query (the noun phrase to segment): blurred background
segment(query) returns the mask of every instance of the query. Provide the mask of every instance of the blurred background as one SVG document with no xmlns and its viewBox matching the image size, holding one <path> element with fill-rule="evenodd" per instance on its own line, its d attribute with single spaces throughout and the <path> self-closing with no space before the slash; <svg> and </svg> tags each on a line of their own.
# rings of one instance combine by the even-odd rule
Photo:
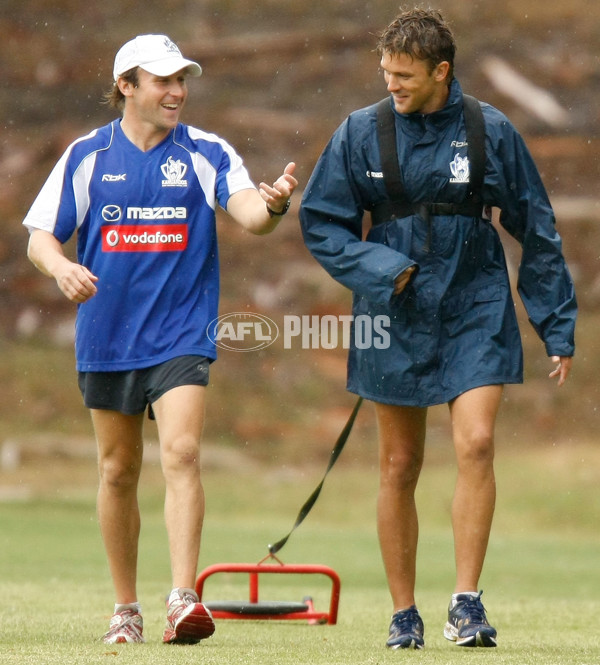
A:
<svg viewBox="0 0 600 665">
<path fill-rule="evenodd" d="M 72 345 L 75 308 L 61 296 L 54 282 L 38 273 L 26 259 L 27 234 L 20 223 L 49 172 L 70 141 L 113 119 L 115 113 L 100 102 L 110 85 L 114 54 L 123 43 L 139 33 L 167 33 L 187 56 L 202 63 L 203 77 L 190 81 L 190 93 L 183 121 L 224 137 L 243 157 L 255 182 L 275 180 L 288 161 L 296 161 L 300 187 L 289 213 L 272 236 L 253 238 L 219 213 L 222 282 L 221 313 L 246 311 L 266 315 L 281 327 L 286 315 L 350 314 L 350 295 L 319 267 L 303 246 L 297 216 L 299 200 L 318 156 L 335 128 L 351 111 L 376 101 L 387 94 L 374 50 L 377 32 L 390 22 L 400 6 L 388 0 L 144 0 L 107 0 L 85 3 L 75 0 L 0 0 L 0 174 L 0 216 L 3 232 L 0 238 L 0 482 L 16 491 L 31 481 L 47 481 L 46 472 L 68 459 L 94 458 L 93 431 L 77 390 Z M 600 204 L 598 200 L 600 129 L 600 4 L 589 0 L 436 1 L 451 23 L 459 44 L 455 71 L 465 91 L 504 110 L 525 137 L 550 194 L 580 303 L 576 361 L 568 384 L 559 390 L 547 376 L 552 367 L 516 296 L 526 356 L 526 384 L 508 387 L 499 421 L 498 449 L 596 444 L 599 417 L 598 358 L 600 318 Z M 345 349 L 285 349 L 281 339 L 262 351 L 245 354 L 223 350 L 211 370 L 205 439 L 206 464 L 235 465 L 257 460 L 283 466 L 325 461 L 355 399 L 345 391 Z M 376 434 L 372 408 L 365 404 L 343 459 L 347 464 L 376 465 Z M 436 407 L 430 412 L 429 449 L 435 460 L 451 455 L 446 407 Z M 503 234 L 509 264 L 514 276 L 521 252 L 515 241 Z"/>
</svg>

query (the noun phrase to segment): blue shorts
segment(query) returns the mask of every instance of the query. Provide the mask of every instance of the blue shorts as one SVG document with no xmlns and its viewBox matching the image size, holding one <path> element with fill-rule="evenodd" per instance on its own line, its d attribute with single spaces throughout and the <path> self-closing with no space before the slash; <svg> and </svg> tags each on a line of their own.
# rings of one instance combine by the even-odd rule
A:
<svg viewBox="0 0 600 665">
<path fill-rule="evenodd" d="M 117 411 L 127 415 L 136 415 L 144 412 L 145 408 L 173 388 L 185 385 L 208 385 L 210 360 L 203 356 L 181 356 L 152 367 L 135 370 L 108 372 L 78 372 L 79 387 L 83 397 L 85 406 L 91 409 L 101 409 Z"/>
</svg>

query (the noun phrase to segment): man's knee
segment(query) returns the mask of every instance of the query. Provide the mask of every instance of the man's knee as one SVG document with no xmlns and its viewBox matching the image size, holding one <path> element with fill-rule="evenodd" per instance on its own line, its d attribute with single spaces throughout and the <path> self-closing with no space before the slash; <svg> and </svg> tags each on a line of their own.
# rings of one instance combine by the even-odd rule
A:
<svg viewBox="0 0 600 665">
<path fill-rule="evenodd" d="M 114 456 L 101 458 L 98 463 L 100 480 L 102 484 L 116 490 L 122 490 L 126 491 L 137 487 L 140 475 L 141 465 L 137 460 L 133 461 L 129 458 L 123 459 Z"/>
<path fill-rule="evenodd" d="M 164 472 L 181 472 L 198 471 L 200 466 L 200 443 L 193 435 L 182 435 L 161 444 L 161 460 Z"/>
<path fill-rule="evenodd" d="M 411 454 L 405 451 L 400 450 L 383 456 L 380 461 L 380 482 L 382 486 L 389 485 L 399 489 L 404 488 L 408 488 L 416 486 L 421 470 L 423 462 L 423 457 L 419 454 Z"/>
<path fill-rule="evenodd" d="M 467 465 L 489 465 L 493 463 L 494 457 L 494 438 L 493 433 L 486 427 L 472 429 L 466 436 L 459 437 L 455 443 L 459 463 Z"/>
</svg>

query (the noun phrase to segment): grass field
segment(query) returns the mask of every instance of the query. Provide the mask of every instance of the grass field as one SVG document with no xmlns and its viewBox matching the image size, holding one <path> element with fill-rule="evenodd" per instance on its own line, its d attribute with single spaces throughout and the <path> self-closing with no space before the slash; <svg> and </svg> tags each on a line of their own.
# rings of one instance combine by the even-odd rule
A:
<svg viewBox="0 0 600 665">
<path fill-rule="evenodd" d="M 339 616 L 336 626 L 310 626 L 302 622 L 248 622 L 219 620 L 214 637 L 195 647 L 167 647 L 160 643 L 164 618 L 163 599 L 170 585 L 158 468 L 150 464 L 144 470 L 143 514 L 139 590 L 145 617 L 146 645 L 106 646 L 97 640 L 106 628 L 113 600 L 95 515 L 93 463 L 79 461 L 60 479 L 27 499 L 0 502 L 0 592 L 0 663 L 11 664 L 204 663 L 209 664 L 381 664 L 407 660 L 433 665 L 468 662 L 529 665 L 594 665 L 600 661 L 600 635 L 596 624 L 600 603 L 600 536 L 598 532 L 600 450 L 585 446 L 498 452 L 499 494 L 496 520 L 482 585 L 489 618 L 499 631 L 498 649 L 463 650 L 444 640 L 441 632 L 453 579 L 452 544 L 448 522 L 453 468 L 433 455 L 427 460 L 420 489 L 421 535 L 417 597 L 426 626 L 426 649 L 421 652 L 388 652 L 384 646 L 391 608 L 378 551 L 373 517 L 376 488 L 375 472 L 367 462 L 364 470 L 342 463 L 333 471 L 314 510 L 280 554 L 285 563 L 308 562 L 330 565 L 343 580 Z M 296 470 L 242 465 L 237 469 L 206 471 L 208 506 L 200 568 L 216 562 L 256 562 L 267 554 L 267 545 L 287 533 L 299 508 L 320 477 L 321 469 Z M 261 599 L 298 601 L 311 594 L 318 609 L 327 609 L 330 588 L 326 577 L 273 575 L 267 583 L 261 582 Z M 207 580 L 204 599 L 245 598 L 247 578 L 228 575 Z"/>
</svg>

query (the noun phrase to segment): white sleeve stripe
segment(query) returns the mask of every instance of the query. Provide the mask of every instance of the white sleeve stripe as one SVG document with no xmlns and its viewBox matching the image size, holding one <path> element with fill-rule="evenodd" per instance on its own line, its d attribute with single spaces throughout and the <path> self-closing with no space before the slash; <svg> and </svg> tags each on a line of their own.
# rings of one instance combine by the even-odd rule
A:
<svg viewBox="0 0 600 665">
<path fill-rule="evenodd" d="M 198 153 L 192 153 L 191 157 L 194 169 L 199 181 L 201 188 L 205 195 L 208 205 L 214 210 L 216 206 L 215 195 L 216 170 L 204 156 Z"/>
<path fill-rule="evenodd" d="M 63 155 L 54 167 L 28 212 L 23 223 L 31 232 L 37 229 L 43 230 L 53 233 L 56 225 L 58 210 L 60 202 L 60 196 L 63 188 L 64 174 L 67 161 L 70 154 L 70 148 Z"/>
<path fill-rule="evenodd" d="M 229 143 L 215 134 L 206 132 L 200 129 L 190 126 L 186 126 L 187 133 L 193 141 L 204 141 L 208 143 L 218 144 L 229 159 L 230 167 L 226 175 L 226 179 L 229 196 L 244 189 L 256 188 L 252 182 L 241 158 Z M 198 152 L 193 152 L 191 156 L 199 182 L 205 194 L 207 202 L 214 211 L 216 207 L 215 189 L 216 183 L 217 167 L 212 164 L 207 157 Z M 178 144 L 182 147 L 187 150 L 185 146 Z"/>
<path fill-rule="evenodd" d="M 86 157 L 79 166 L 74 175 L 73 180 L 73 185 L 75 201 L 77 213 L 76 226 L 80 228 L 89 209 L 90 204 L 89 193 L 89 184 L 92 177 L 96 160 L 97 150 Z"/>
</svg>

